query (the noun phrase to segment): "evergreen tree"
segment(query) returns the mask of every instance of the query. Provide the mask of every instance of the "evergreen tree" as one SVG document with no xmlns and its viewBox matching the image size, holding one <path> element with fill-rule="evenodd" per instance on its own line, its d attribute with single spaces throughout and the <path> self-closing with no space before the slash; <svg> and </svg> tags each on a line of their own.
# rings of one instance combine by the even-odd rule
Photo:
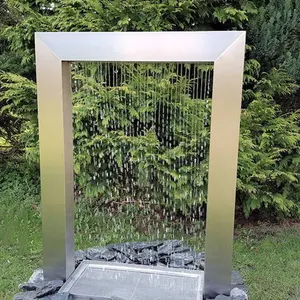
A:
<svg viewBox="0 0 300 300">
<path fill-rule="evenodd" d="M 274 0 L 272 1 L 258 1 L 257 4 L 261 6 L 258 9 L 258 13 L 250 17 L 247 34 L 250 44 L 254 46 L 251 56 L 256 58 L 261 64 L 263 71 L 269 72 L 273 67 L 285 69 L 290 78 L 300 84 L 300 41 L 299 37 L 300 33 L 300 0 Z M 276 97 L 277 102 L 281 103 L 290 110 L 296 109 L 300 107 L 300 94 L 299 92 L 292 97 L 290 96 L 286 98 Z"/>
<path fill-rule="evenodd" d="M 238 177 L 238 200 L 246 215 L 257 209 L 266 207 L 277 215 L 296 215 L 299 211 L 299 141 L 299 113 L 283 115 L 280 107 L 274 105 L 274 98 L 290 97 L 297 87 L 290 75 L 297 79 L 296 62 L 299 46 L 295 40 L 287 46 L 282 44 L 289 34 L 294 37 L 298 32 L 296 21 L 297 12 L 291 11 L 292 26 L 287 25 L 288 13 L 294 2 L 286 1 L 285 6 L 286 15 L 279 10 L 277 15 L 267 1 L 256 16 L 257 11 L 252 1 L 242 0 L 231 1 L 221 0 L 165 0 L 125 0 L 84 0 L 48 1 L 8 0 L 3 2 L 6 16 L 1 23 L 0 33 L 2 49 L 0 55 L 1 66 L 0 83 L 0 136 L 16 148 L 23 148 L 28 158 L 38 162 L 37 112 L 34 55 L 34 31 L 151 31 L 174 30 L 227 30 L 248 29 L 250 36 L 249 40 L 256 52 L 251 53 L 249 47 L 245 66 L 243 99 L 245 104 L 242 116 Z M 141 196 L 147 187 L 149 165 L 155 168 L 155 175 L 169 182 L 175 181 L 173 186 L 163 183 L 157 186 L 157 191 L 166 198 L 170 196 L 169 204 L 187 215 L 195 198 L 185 199 L 186 191 L 191 183 L 191 168 L 177 168 L 173 173 L 169 166 L 176 164 L 183 158 L 194 155 L 190 150 L 195 141 L 189 138 L 192 133 L 191 128 L 184 133 L 178 134 L 178 146 L 172 149 L 165 148 L 164 141 L 158 139 L 157 133 L 152 131 L 129 138 L 125 135 L 112 129 L 111 122 L 124 122 L 123 118 L 124 114 L 136 119 L 148 109 L 136 99 L 137 106 L 130 110 L 123 110 L 121 99 L 133 93 L 137 82 L 128 82 L 127 90 L 120 86 L 113 88 L 108 85 L 98 86 L 94 76 L 90 77 L 80 73 L 80 68 L 76 73 L 83 85 L 74 96 L 75 171 L 78 175 L 76 179 L 80 189 L 87 195 L 94 197 L 100 195 L 100 202 L 110 197 L 119 197 L 114 191 L 126 193 L 126 183 L 123 179 L 133 174 L 124 174 L 123 162 L 128 162 L 127 145 L 131 148 L 130 157 L 137 171 L 136 184 Z M 94 162 L 102 156 L 103 162 L 108 159 L 105 154 L 115 148 L 112 166 L 119 171 L 112 185 L 107 185 L 104 178 L 92 178 L 96 173 Z M 183 96 L 187 84 L 177 74 L 165 72 L 164 84 L 165 92 L 174 89 L 174 83 L 181 81 L 180 89 Z M 207 156 L 193 183 L 204 191 L 207 181 Z M 109 118 L 96 114 L 97 106 L 101 106 L 105 96 L 113 100 Z M 187 96 L 182 106 L 177 105 L 178 111 L 183 110 L 190 112 L 190 117 L 195 121 L 193 101 Z M 145 94 L 155 95 L 158 83 L 154 81 Z M 85 101 L 91 89 L 98 95 L 97 101 Z M 96 137 L 90 130 L 90 121 L 99 125 Z M 202 138 L 208 141 L 210 135 L 206 127 L 201 129 Z M 264 19 L 268 20 L 264 26 L 271 28 L 265 37 L 259 26 L 264 25 Z M 166 95 L 160 95 L 162 104 L 169 105 Z M 139 69 L 140 74 L 145 74 L 139 79 L 142 83 L 148 71 Z M 284 26 L 276 27 L 278 21 L 285 20 Z M 264 9 L 275 14 L 270 19 Z M 276 0 L 276 4 L 279 8 L 282 1 Z M 264 37 L 268 42 L 259 44 Z M 264 56 L 265 51 L 269 51 L 269 56 Z M 276 30 L 282 31 L 276 37 Z M 109 138 L 102 133 L 109 132 Z M 100 138 L 102 146 L 98 148 Z M 182 130 L 177 126 L 178 133 Z"/>
</svg>

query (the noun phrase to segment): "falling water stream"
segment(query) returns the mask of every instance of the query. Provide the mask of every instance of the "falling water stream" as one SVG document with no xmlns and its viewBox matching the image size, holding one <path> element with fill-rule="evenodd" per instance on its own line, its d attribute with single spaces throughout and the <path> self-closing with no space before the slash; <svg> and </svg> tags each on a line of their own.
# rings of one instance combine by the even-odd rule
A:
<svg viewBox="0 0 300 300">
<path fill-rule="evenodd" d="M 74 165 L 77 202 L 85 202 L 93 221 L 89 223 L 82 217 L 80 209 L 77 215 L 77 230 L 86 231 L 101 243 L 131 241 L 135 240 L 184 239 L 193 244 L 193 238 L 196 245 L 203 235 L 203 224 L 200 220 L 202 201 L 206 202 L 207 188 L 208 156 L 213 65 L 173 63 L 72 63 L 73 112 L 74 116 Z M 99 226 L 93 228 L 93 222 L 98 222 Z"/>
</svg>

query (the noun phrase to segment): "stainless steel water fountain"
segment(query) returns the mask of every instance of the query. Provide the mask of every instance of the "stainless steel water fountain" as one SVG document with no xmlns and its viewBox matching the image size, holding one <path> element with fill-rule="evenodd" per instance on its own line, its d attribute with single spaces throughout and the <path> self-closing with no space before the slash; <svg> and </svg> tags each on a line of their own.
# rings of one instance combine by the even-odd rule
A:
<svg viewBox="0 0 300 300">
<path fill-rule="evenodd" d="M 146 32 L 68 33 L 64 32 L 46 33 L 36 33 L 35 39 L 38 97 L 39 129 L 43 222 L 44 268 L 45 281 L 60 278 L 67 280 L 61 291 L 70 291 L 76 299 L 105 299 L 114 296 L 128 300 L 189 300 L 200 299 L 212 289 L 217 293 L 228 293 L 231 278 L 232 252 L 239 132 L 245 41 L 245 32 L 237 31 L 225 32 Z M 89 261 L 85 261 L 74 271 L 74 233 L 73 210 L 74 201 L 73 180 L 73 149 L 71 81 L 70 62 L 85 62 L 89 61 L 100 62 L 197 63 L 201 62 L 214 64 L 210 145 L 209 156 L 209 174 L 206 237 L 206 252 L 205 271 L 178 270 L 169 268 L 140 266 Z"/>
</svg>

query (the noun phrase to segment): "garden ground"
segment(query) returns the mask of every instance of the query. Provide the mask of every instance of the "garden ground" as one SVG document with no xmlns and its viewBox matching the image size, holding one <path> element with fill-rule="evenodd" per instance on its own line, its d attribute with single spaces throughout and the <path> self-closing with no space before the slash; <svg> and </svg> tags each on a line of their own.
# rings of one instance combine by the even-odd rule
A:
<svg viewBox="0 0 300 300">
<path fill-rule="evenodd" d="M 264 224 L 257 226 L 246 226 L 236 229 L 234 245 L 234 268 L 241 272 L 249 288 L 249 299 L 254 300 L 282 300 L 286 299 L 293 300 L 300 299 L 300 286 L 299 282 L 300 266 L 300 224 L 288 222 L 280 225 Z M 41 223 L 39 210 L 34 206 L 24 206 L 8 199 L 0 198 L 0 236 L 0 299 L 5 300 L 11 299 L 18 290 L 18 284 L 27 280 L 35 268 L 41 266 L 42 261 Z M 81 210 L 77 215 L 75 227 L 77 232 L 76 237 L 76 247 L 84 249 L 92 245 L 103 244 L 131 239 L 146 239 L 145 235 L 138 234 L 133 226 L 126 217 L 122 216 L 111 218 L 101 214 L 92 218 L 84 217 Z M 203 251 L 203 233 L 198 239 L 196 234 L 192 237 L 185 237 L 188 243 Z M 118 222 L 117 231 L 113 225 L 107 227 L 107 222 Z M 86 234 L 87 227 L 91 234 Z M 110 227 L 111 231 L 106 230 Z"/>
</svg>

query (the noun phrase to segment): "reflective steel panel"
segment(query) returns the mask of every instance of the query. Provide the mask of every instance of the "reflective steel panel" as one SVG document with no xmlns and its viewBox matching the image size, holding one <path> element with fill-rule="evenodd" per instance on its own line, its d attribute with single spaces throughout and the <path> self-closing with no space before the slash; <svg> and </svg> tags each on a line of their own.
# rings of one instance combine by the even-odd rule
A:
<svg viewBox="0 0 300 300">
<path fill-rule="evenodd" d="M 175 269 L 170 269 L 163 267 L 154 267 L 95 261 L 83 261 L 61 289 L 60 292 L 69 292 L 74 299 L 85 299 L 89 297 L 93 299 L 114 299 L 139 300 L 202 300 L 203 275 L 203 271 L 198 271 Z"/>
</svg>

